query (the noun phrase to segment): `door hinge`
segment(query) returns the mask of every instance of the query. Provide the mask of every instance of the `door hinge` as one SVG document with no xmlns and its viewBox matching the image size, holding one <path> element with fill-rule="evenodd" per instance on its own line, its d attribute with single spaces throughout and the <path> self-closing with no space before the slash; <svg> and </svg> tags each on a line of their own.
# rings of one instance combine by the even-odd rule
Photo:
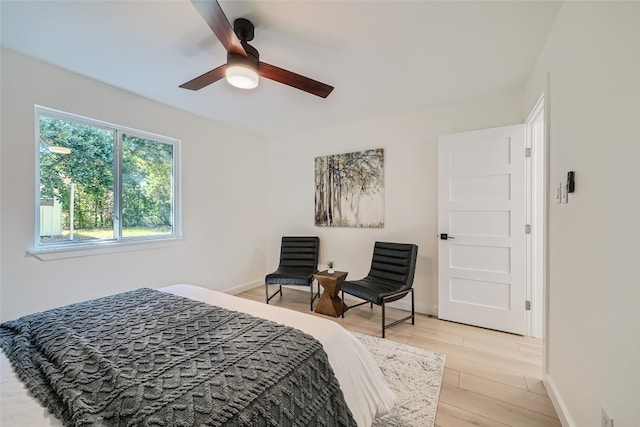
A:
<svg viewBox="0 0 640 427">
<path fill-rule="evenodd" d="M 529 300 L 525 301 L 525 310 L 530 311 L 531 309 L 531 301 L 527 301 Z"/>
<path fill-rule="evenodd" d="M 528 147 L 526 148 L 525 149 L 525 158 L 530 158 L 531 156 L 531 149 L 532 148 Z"/>
<path fill-rule="evenodd" d="M 526 224 L 525 227 L 525 234 L 531 234 L 531 226 L 530 224 Z"/>
</svg>

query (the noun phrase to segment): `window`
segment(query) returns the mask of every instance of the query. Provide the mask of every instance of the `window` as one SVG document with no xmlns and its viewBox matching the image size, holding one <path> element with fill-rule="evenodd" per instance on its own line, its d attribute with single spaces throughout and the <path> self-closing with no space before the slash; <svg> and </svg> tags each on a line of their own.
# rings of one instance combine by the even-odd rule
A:
<svg viewBox="0 0 640 427">
<path fill-rule="evenodd" d="M 180 141 L 37 106 L 36 140 L 38 145 L 37 174 L 36 249 L 76 248 L 101 244 L 154 240 L 179 237 L 178 157 Z"/>
</svg>

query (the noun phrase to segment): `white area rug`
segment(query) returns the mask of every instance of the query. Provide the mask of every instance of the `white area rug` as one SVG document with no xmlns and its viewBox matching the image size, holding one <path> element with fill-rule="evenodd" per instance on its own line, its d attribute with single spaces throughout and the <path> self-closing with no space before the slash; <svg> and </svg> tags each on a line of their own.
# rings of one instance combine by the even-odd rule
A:
<svg viewBox="0 0 640 427">
<path fill-rule="evenodd" d="M 383 339 L 357 333 L 353 333 L 367 348 L 371 353 L 381 369 L 390 387 L 397 396 L 397 402 L 390 413 L 374 421 L 372 427 L 433 427 L 437 408 L 444 367 L 445 354 L 437 353 Z"/>
</svg>

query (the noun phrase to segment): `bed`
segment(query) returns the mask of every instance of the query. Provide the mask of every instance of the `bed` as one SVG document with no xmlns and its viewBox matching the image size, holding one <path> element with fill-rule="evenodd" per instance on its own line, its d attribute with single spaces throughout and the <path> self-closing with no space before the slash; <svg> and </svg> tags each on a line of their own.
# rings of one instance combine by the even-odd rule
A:
<svg viewBox="0 0 640 427">
<path fill-rule="evenodd" d="M 158 289 L 164 295 L 170 295 L 204 303 L 291 327 L 311 336 L 321 344 L 326 354 L 326 358 L 334 373 L 342 395 L 354 422 L 359 426 L 370 426 L 374 418 L 389 412 L 396 398 L 386 384 L 382 375 L 371 355 L 359 341 L 335 322 L 309 315 L 236 297 L 196 286 L 181 284 Z M 2 352 L 0 356 L 0 425 L 41 426 L 59 426 L 63 423 L 47 411 L 27 391 L 12 369 L 6 355 Z M 163 420 L 156 420 L 160 426 Z M 339 402 L 331 404 L 339 407 Z"/>
</svg>

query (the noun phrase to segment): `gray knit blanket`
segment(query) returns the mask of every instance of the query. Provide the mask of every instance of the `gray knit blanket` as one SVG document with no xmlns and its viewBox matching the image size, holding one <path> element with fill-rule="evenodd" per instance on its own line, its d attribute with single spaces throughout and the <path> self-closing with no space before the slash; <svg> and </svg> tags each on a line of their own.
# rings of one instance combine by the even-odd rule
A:
<svg viewBox="0 0 640 427">
<path fill-rule="evenodd" d="M 248 315 L 150 289 L 139 289 L 133 291 L 30 315 L 0 325 L 0 345 L 10 360 L 18 376 L 37 399 L 67 426 L 356 426 L 321 344 L 312 337 L 295 329 Z"/>
</svg>

